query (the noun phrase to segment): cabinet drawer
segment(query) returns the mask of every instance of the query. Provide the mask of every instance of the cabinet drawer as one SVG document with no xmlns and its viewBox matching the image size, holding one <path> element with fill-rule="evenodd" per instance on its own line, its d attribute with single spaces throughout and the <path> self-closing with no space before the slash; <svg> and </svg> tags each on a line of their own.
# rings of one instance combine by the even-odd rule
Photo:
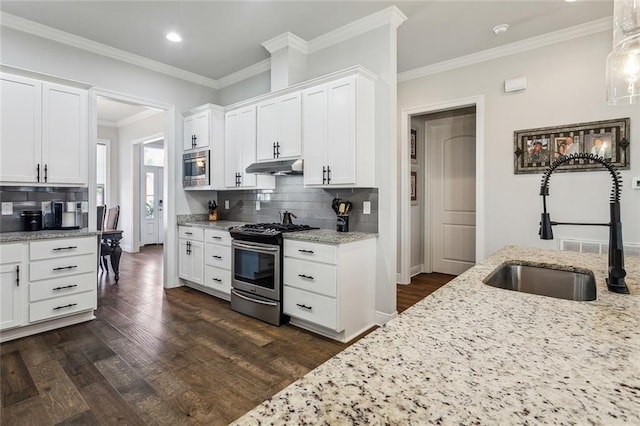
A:
<svg viewBox="0 0 640 426">
<path fill-rule="evenodd" d="M 337 329 L 337 303 L 336 299 L 316 294 L 284 285 L 283 307 L 284 313 L 293 317 L 305 320 L 336 331 L 342 331 Z"/>
<path fill-rule="evenodd" d="M 21 243 L 17 243 L 15 244 L 4 244 L 0 245 L 0 264 L 15 263 L 22 262 L 25 244 Z"/>
<path fill-rule="evenodd" d="M 57 317 L 69 315 L 88 310 L 96 309 L 97 299 L 96 290 L 87 292 L 54 298 L 31 303 L 29 309 L 29 318 L 30 322 L 45 320 Z"/>
<path fill-rule="evenodd" d="M 231 271 L 222 269 L 207 265 L 205 266 L 204 281 L 203 286 L 211 288 L 227 293 L 225 294 L 230 294 L 231 284 Z"/>
<path fill-rule="evenodd" d="M 215 244 L 205 244 L 205 264 L 208 265 L 229 270 L 231 267 L 231 247 L 223 246 Z"/>
<path fill-rule="evenodd" d="M 96 237 L 90 237 L 86 238 L 80 238 L 60 239 L 32 242 L 30 244 L 30 260 L 51 259 L 61 257 L 95 253 L 97 249 L 97 242 Z"/>
<path fill-rule="evenodd" d="M 204 232 L 204 241 L 207 243 L 212 243 L 219 244 L 227 246 L 231 246 L 231 237 L 229 232 L 220 230 L 212 229 L 206 229 Z"/>
<path fill-rule="evenodd" d="M 192 240 L 195 241 L 203 241 L 204 230 L 201 228 L 193 227 L 179 226 L 179 238 Z"/>
<path fill-rule="evenodd" d="M 95 289 L 97 284 L 96 279 L 96 275 L 92 273 L 76 275 L 67 277 L 63 277 L 35 282 L 30 283 L 29 288 L 29 298 L 30 302 L 56 297 L 69 295 L 89 291 Z"/>
<path fill-rule="evenodd" d="M 317 293 L 332 297 L 336 297 L 336 266 L 293 258 L 285 258 L 284 263 L 284 284 L 292 287 Z"/>
<path fill-rule="evenodd" d="M 337 256 L 337 246 L 333 245 L 323 244 L 294 240 L 284 240 L 284 254 L 285 256 L 331 264 L 336 264 Z"/>
<path fill-rule="evenodd" d="M 85 255 L 55 259 L 51 259 L 31 262 L 29 266 L 30 270 L 29 280 L 32 281 L 62 277 L 87 273 L 95 273 L 97 265 L 97 260 L 94 254 Z"/>
</svg>

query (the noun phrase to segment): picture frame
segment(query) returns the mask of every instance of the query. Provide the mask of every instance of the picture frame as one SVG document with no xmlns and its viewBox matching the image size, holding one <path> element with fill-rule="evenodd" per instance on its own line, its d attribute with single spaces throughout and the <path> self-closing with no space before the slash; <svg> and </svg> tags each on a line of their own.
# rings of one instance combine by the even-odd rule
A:
<svg viewBox="0 0 640 426">
<path fill-rule="evenodd" d="M 418 203 L 418 171 L 416 170 L 412 170 L 411 173 L 411 179 L 410 177 L 411 185 L 411 204 L 413 205 L 417 205 Z"/>
<path fill-rule="evenodd" d="M 604 158 L 618 169 L 623 170 L 630 168 L 629 142 L 630 138 L 630 117 L 617 119 L 580 123 L 575 124 L 514 131 L 514 174 L 543 173 L 558 157 L 581 153 L 590 153 Z M 567 172 L 601 170 L 602 166 L 593 160 L 581 159 L 575 159 L 567 162 L 557 169 L 558 172 Z"/>
<path fill-rule="evenodd" d="M 417 129 L 413 128 L 411 128 L 410 133 L 410 144 L 411 162 L 414 163 L 418 163 L 417 150 Z"/>
</svg>

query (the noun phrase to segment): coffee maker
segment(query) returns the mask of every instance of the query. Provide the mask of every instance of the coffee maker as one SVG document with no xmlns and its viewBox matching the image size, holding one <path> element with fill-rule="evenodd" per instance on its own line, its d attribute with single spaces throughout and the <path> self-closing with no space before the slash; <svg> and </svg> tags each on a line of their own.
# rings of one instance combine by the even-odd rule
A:
<svg viewBox="0 0 640 426">
<path fill-rule="evenodd" d="M 83 223 L 82 210 L 82 201 L 76 201 L 66 202 L 60 201 L 52 201 L 50 205 L 45 208 L 45 229 L 80 229 Z"/>
</svg>

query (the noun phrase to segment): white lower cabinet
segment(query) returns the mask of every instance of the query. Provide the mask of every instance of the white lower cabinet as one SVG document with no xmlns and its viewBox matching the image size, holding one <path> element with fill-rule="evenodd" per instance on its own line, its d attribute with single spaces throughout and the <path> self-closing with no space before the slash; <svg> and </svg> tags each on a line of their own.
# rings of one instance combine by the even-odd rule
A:
<svg viewBox="0 0 640 426">
<path fill-rule="evenodd" d="M 284 239 L 284 286 L 283 305 L 284 313 L 290 316 L 292 324 L 343 342 L 348 342 L 374 325 L 375 309 L 375 278 L 373 273 L 375 264 L 375 238 L 340 244 L 330 244 Z"/>
<path fill-rule="evenodd" d="M 23 301 L 25 290 L 28 284 L 25 278 L 27 275 L 24 266 L 23 259 L 25 250 L 23 243 L 9 244 L 0 246 L 0 331 L 22 326 L 25 320 L 26 306 Z"/>
<path fill-rule="evenodd" d="M 231 280 L 231 239 L 228 231 L 213 229 L 206 229 L 195 227 L 179 226 L 179 277 L 184 279 L 187 285 L 196 289 L 226 300 L 230 300 Z"/>
<path fill-rule="evenodd" d="M 1 305 L 0 341 L 6 341 L 93 319 L 93 312 L 97 307 L 97 241 L 95 235 L 85 237 L 42 240 L 0 245 L 0 271 Z"/>
</svg>

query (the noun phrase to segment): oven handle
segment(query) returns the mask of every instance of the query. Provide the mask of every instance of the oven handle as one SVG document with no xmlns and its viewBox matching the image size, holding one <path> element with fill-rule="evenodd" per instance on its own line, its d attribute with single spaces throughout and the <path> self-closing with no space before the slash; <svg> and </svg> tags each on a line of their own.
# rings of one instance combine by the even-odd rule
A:
<svg viewBox="0 0 640 426">
<path fill-rule="evenodd" d="M 242 295 L 233 290 L 231 290 L 232 294 L 242 299 L 252 302 L 270 306 L 277 306 L 277 303 L 263 301 L 250 298 Z"/>
<path fill-rule="evenodd" d="M 235 247 L 242 248 L 249 250 L 266 253 L 275 253 L 279 251 L 281 249 L 278 247 L 271 248 L 267 247 L 254 245 L 237 242 L 238 241 L 233 241 L 232 245 Z"/>
</svg>

